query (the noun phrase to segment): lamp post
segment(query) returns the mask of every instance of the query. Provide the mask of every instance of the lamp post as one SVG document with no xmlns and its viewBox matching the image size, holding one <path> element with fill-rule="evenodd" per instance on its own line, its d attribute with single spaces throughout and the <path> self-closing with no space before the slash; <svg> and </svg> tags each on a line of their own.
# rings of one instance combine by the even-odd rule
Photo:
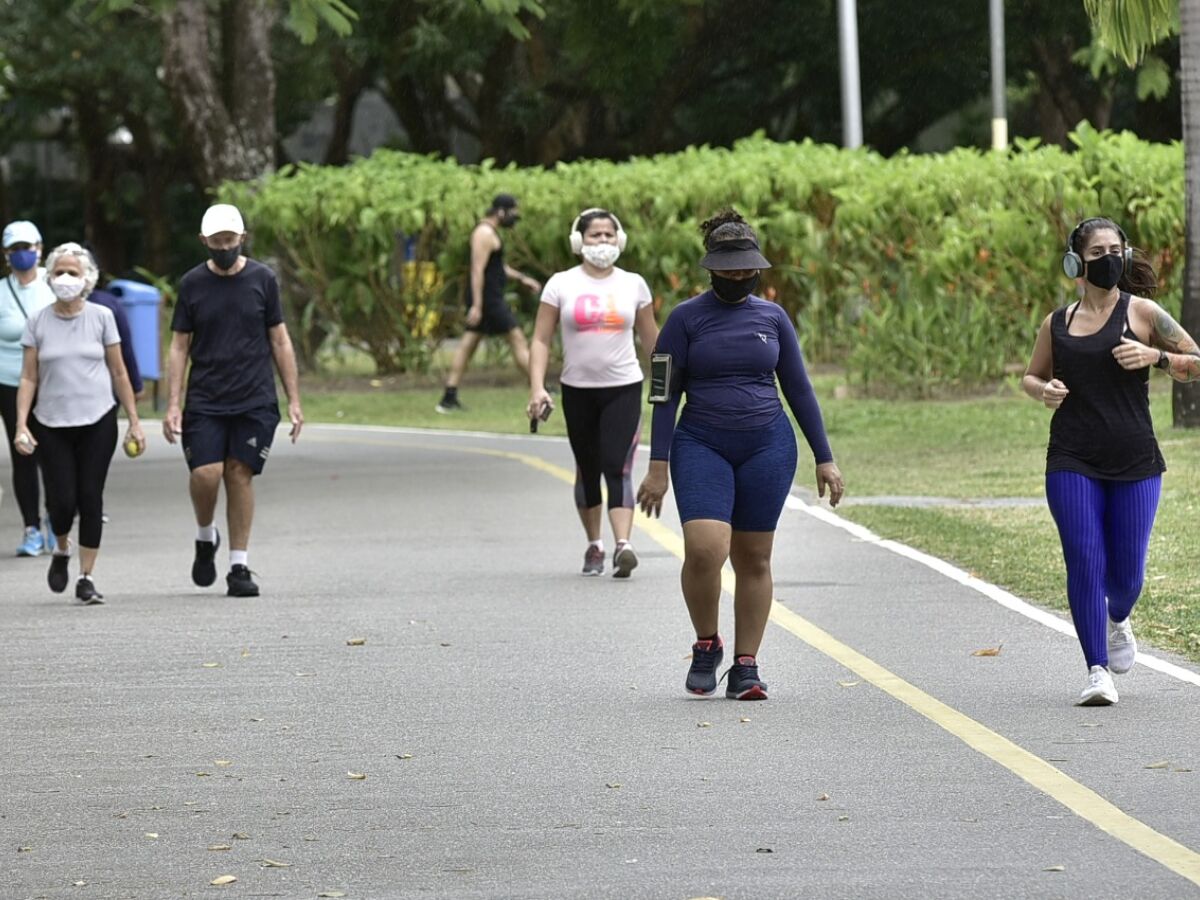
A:
<svg viewBox="0 0 1200 900">
<path fill-rule="evenodd" d="M 1006 113 L 1006 88 L 1004 23 L 1003 0 L 989 0 L 989 13 L 991 56 L 992 130 L 992 149 L 997 150 L 1008 149 L 1008 125 Z"/>
<path fill-rule="evenodd" d="M 856 6 L 856 0 L 838 0 L 838 15 L 839 49 L 843 127 L 843 145 L 847 148 L 859 148 L 863 142 Z"/>
</svg>

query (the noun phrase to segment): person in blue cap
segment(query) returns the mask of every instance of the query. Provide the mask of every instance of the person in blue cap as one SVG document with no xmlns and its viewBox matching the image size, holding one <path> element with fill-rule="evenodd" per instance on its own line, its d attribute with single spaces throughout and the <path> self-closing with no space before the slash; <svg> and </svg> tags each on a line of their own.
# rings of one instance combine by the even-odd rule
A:
<svg viewBox="0 0 1200 900">
<path fill-rule="evenodd" d="M 41 232 L 32 222 L 20 220 L 9 223 L 3 230 L 3 252 L 9 270 L 0 289 L 0 412 L 6 429 L 12 466 L 12 486 L 23 522 L 24 532 L 16 553 L 18 557 L 35 557 L 54 549 L 54 536 L 48 526 L 44 535 L 40 518 L 41 498 L 38 465 L 35 456 L 19 453 L 13 443 L 16 436 L 16 398 L 20 381 L 23 353 L 21 339 L 29 318 L 56 301 L 40 266 L 43 247 Z"/>
<path fill-rule="evenodd" d="M 755 232 L 737 212 L 727 208 L 701 225 L 706 253 L 699 264 L 711 273 L 711 289 L 676 306 L 664 324 L 651 359 L 652 442 L 650 468 L 637 494 L 644 513 L 658 516 L 670 479 L 684 533 L 684 560 L 680 583 L 696 635 L 685 685 L 687 692 L 706 696 L 715 692 L 725 644 L 718 632 L 722 566 L 729 559 L 736 575 L 734 664 L 728 669 L 726 696 L 737 700 L 766 700 L 768 686 L 759 677 L 757 655 L 773 603 L 771 560 L 775 530 L 793 482 L 798 452 L 792 425 L 782 407 L 776 380 L 814 456 L 817 492 L 836 506 L 843 494 L 843 480 L 826 439 L 820 408 L 806 372 L 795 328 L 781 306 L 754 295 L 761 271 L 771 266 L 760 250 Z M 686 392 L 687 401 L 676 425 L 679 401 Z"/>
</svg>

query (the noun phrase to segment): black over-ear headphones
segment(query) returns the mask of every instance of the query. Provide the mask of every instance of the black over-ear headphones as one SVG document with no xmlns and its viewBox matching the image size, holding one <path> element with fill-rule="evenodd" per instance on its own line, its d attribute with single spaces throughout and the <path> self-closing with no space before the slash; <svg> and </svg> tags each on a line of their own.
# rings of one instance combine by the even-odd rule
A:
<svg viewBox="0 0 1200 900">
<path fill-rule="evenodd" d="M 1122 255 L 1125 270 L 1129 271 L 1132 267 L 1133 257 L 1133 248 L 1129 243 L 1127 236 L 1119 224 L 1108 219 L 1097 217 L 1083 220 L 1073 229 L 1068 238 L 1062 261 L 1062 268 L 1067 277 L 1074 279 L 1084 277 L 1085 263 L 1081 256 L 1074 250 L 1074 242 L 1077 235 L 1085 226 L 1098 222 L 1103 222 L 1105 227 L 1114 227 L 1120 236 L 1124 249 Z"/>
</svg>

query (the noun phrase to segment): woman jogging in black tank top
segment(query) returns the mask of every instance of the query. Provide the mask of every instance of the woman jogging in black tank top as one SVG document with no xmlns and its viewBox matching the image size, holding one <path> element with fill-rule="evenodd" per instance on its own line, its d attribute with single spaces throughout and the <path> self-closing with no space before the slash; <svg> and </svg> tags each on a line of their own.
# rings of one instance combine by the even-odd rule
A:
<svg viewBox="0 0 1200 900">
<path fill-rule="evenodd" d="M 1111 705 L 1119 700 L 1111 675 L 1129 672 L 1135 661 L 1136 643 L 1128 617 L 1142 589 L 1149 539 L 1159 498 L 1164 465 L 1151 422 L 1148 390 L 1149 366 L 1156 366 L 1180 382 L 1200 380 L 1200 352 L 1195 341 L 1152 299 L 1158 281 L 1150 264 L 1130 247 L 1122 228 L 1107 218 L 1090 218 L 1079 224 L 1069 236 L 1063 259 L 1064 270 L 1083 289 L 1079 301 L 1050 314 L 1042 323 L 1022 385 L 1024 392 L 1053 410 L 1047 454 L 1046 496 L 1060 535 L 1066 568 L 1069 605 L 1088 669 L 1088 681 L 1078 700 L 1078 705 Z"/>
</svg>

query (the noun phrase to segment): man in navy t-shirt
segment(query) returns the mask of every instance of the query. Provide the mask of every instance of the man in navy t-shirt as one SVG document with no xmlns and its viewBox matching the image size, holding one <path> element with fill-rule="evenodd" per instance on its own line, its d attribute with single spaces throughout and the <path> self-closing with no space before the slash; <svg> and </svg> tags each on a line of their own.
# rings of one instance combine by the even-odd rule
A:
<svg viewBox="0 0 1200 900">
<path fill-rule="evenodd" d="M 181 281 L 172 323 L 173 334 L 168 357 L 168 402 L 163 431 L 170 444 L 181 438 L 190 473 L 190 491 L 198 527 L 192 574 L 194 583 L 205 588 L 216 581 L 215 553 L 221 541 L 213 520 L 221 483 L 225 484 L 230 548 L 230 570 L 226 578 L 229 596 L 258 596 L 259 590 L 248 567 L 248 546 L 254 507 L 252 478 L 263 470 L 280 417 L 274 375 L 277 367 L 287 395 L 292 443 L 298 438 L 303 423 L 295 355 L 283 317 L 277 280 L 271 269 L 242 255 L 246 229 L 239 211 L 227 203 L 210 207 L 203 217 L 200 236 L 211 259 L 187 272 Z M 189 356 L 191 363 L 185 402 L 181 413 L 181 393 Z"/>
</svg>

